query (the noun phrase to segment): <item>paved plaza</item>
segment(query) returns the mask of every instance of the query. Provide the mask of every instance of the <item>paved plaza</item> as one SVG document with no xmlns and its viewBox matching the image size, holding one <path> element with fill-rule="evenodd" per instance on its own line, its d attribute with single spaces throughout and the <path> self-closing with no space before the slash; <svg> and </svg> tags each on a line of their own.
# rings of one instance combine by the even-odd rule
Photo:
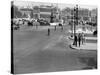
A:
<svg viewBox="0 0 100 75">
<path fill-rule="evenodd" d="M 51 3 L 39 2 L 19 1 L 12 1 L 11 4 L 11 32 L 13 37 L 11 38 L 12 46 L 13 46 L 11 52 L 12 57 L 11 58 L 11 73 L 14 74 L 20 74 L 35 73 L 52 72 L 67 71 L 71 71 L 88 70 L 97 69 L 97 52 L 98 52 L 97 48 L 98 40 L 97 35 L 98 31 L 97 22 L 98 15 L 97 14 L 97 7 L 95 6 L 88 6 L 77 4 L 76 5 L 72 4 L 68 4 Z"/>
<path fill-rule="evenodd" d="M 47 72 L 64 71 L 78 70 L 91 69 L 96 65 L 92 65 L 92 66 L 89 64 L 95 64 L 90 62 L 93 61 L 93 62 L 97 60 L 97 50 L 79 50 L 73 49 L 69 47 L 73 40 L 71 40 L 67 37 L 71 34 L 67 31 L 69 30 L 69 26 L 65 26 L 63 31 L 62 32 L 59 26 L 55 32 L 53 27 L 52 26 L 50 32 L 50 36 L 47 35 L 47 29 L 44 27 L 41 28 L 43 29 L 33 29 L 32 27 L 26 28 L 28 27 L 21 28 L 24 30 L 17 30 L 13 32 L 14 51 L 14 73 L 19 74 L 26 73 L 30 73 Z"/>
</svg>

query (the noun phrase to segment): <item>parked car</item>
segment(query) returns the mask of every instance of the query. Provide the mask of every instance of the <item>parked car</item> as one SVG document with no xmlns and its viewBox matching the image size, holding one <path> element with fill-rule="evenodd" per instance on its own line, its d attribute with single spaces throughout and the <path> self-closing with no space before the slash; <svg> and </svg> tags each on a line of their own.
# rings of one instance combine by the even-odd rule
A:
<svg viewBox="0 0 100 75">
<path fill-rule="evenodd" d="M 28 21 L 28 26 L 33 26 L 33 22 L 32 21 Z"/>
<path fill-rule="evenodd" d="M 97 31 L 96 29 L 93 33 L 93 35 L 97 35 Z"/>
<path fill-rule="evenodd" d="M 13 25 L 13 28 L 14 30 L 18 30 L 20 28 L 19 25 Z"/>
<path fill-rule="evenodd" d="M 37 22 L 39 22 L 41 26 L 47 26 L 51 24 L 47 21 L 42 19 L 39 20 L 38 18 Z"/>
<path fill-rule="evenodd" d="M 89 25 L 96 26 L 97 24 L 98 23 L 87 22 L 85 23 Z"/>
</svg>

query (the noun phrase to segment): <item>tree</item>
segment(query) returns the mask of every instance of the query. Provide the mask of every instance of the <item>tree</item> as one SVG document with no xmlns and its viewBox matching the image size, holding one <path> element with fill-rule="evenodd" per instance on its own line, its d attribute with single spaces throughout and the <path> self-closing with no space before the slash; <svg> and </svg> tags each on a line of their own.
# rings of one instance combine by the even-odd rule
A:
<svg viewBox="0 0 100 75">
<path fill-rule="evenodd" d="M 17 6 L 13 5 L 11 7 L 11 11 L 13 15 L 13 18 L 18 18 L 16 17 L 20 18 L 22 15 L 22 14 L 19 10 Z"/>
</svg>

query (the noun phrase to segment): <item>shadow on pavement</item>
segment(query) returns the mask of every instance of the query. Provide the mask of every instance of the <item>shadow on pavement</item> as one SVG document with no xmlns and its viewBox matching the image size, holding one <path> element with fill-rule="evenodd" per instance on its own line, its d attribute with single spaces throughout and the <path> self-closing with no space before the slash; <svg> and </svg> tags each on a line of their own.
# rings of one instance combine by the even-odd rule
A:
<svg viewBox="0 0 100 75">
<path fill-rule="evenodd" d="M 81 68 L 85 70 L 86 69 L 97 69 L 97 58 L 93 57 L 79 57 L 79 61 L 82 63 L 86 64 L 86 66 L 87 67 Z"/>
</svg>

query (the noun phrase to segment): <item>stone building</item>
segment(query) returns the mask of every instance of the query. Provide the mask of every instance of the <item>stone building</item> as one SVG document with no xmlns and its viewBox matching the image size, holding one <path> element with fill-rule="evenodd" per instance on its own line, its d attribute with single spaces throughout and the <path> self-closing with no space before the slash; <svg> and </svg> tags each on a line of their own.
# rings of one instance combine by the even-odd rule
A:
<svg viewBox="0 0 100 75">
<path fill-rule="evenodd" d="M 55 18 L 53 18 L 56 22 L 56 19 L 59 19 L 59 12 L 57 7 L 50 5 L 52 6 L 41 5 L 39 6 L 35 6 L 31 8 L 28 7 L 24 8 L 25 7 L 21 8 L 20 9 L 21 14 L 22 12 L 22 17 L 25 18 L 32 18 L 37 19 L 42 18 L 48 20 L 50 23 L 50 18 L 52 13 L 53 13 L 53 17 Z"/>
</svg>

